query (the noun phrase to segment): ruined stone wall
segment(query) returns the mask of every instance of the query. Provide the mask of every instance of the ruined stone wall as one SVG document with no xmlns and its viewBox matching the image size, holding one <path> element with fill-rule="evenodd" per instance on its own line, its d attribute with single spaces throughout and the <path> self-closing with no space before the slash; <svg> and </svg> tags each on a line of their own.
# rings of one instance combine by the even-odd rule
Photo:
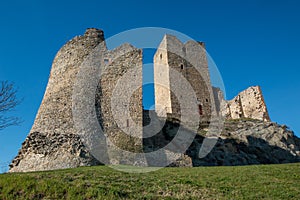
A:
<svg viewBox="0 0 300 200">
<path fill-rule="evenodd" d="M 104 40 L 104 36 L 102 31 L 94 29 L 88 29 L 84 36 L 77 36 L 62 47 L 57 54 L 53 62 L 51 71 L 46 91 L 32 128 L 30 132 L 39 132 L 47 134 L 52 132 L 67 133 L 74 133 L 72 118 L 72 103 L 71 98 L 75 79 L 80 65 L 83 61 L 96 46 Z"/>
<path fill-rule="evenodd" d="M 208 121 L 212 113 L 212 105 L 214 101 L 212 91 L 206 57 L 206 53 L 202 43 L 198 43 L 193 41 L 189 41 L 185 44 L 181 43 L 175 36 L 166 35 L 163 39 L 154 57 L 154 70 L 155 92 L 155 100 L 156 106 L 158 103 L 164 107 L 167 113 L 171 113 L 175 116 L 180 116 L 182 108 L 177 98 L 182 98 L 177 96 L 174 91 L 187 91 L 186 85 L 181 82 L 175 74 L 174 76 L 173 70 L 181 74 L 183 78 L 188 81 L 197 97 L 193 100 L 195 104 L 191 104 L 189 108 L 183 108 L 192 111 L 199 110 L 199 116 L 202 121 Z M 159 82 L 167 84 L 170 87 L 162 89 L 158 84 Z M 156 109 L 159 116 L 161 107 Z M 182 97 L 185 98 L 189 97 Z"/>
<path fill-rule="evenodd" d="M 103 71 L 99 84 L 99 94 L 97 98 L 98 111 L 101 124 L 104 131 L 112 142 L 121 149 L 134 152 L 141 152 L 142 148 L 142 125 L 143 121 L 142 116 L 143 116 L 142 97 L 142 51 L 128 44 L 125 44 L 112 51 L 107 52 L 105 58 L 109 62 Z M 132 81 L 139 87 L 134 89 L 133 94 L 129 94 Z M 121 116 L 117 122 L 116 117 L 112 110 L 112 106 L 116 106 L 114 108 Z M 128 94 L 128 101 L 124 101 L 121 97 L 125 97 Z M 117 93 L 113 93 L 116 87 L 120 88 Z M 113 99 L 113 95 L 118 98 Z M 125 77 L 125 79 L 120 79 Z"/>
<path fill-rule="evenodd" d="M 227 112 L 228 112 L 227 116 L 232 119 L 246 118 L 257 119 L 265 121 L 270 121 L 270 119 L 265 102 L 263 97 L 262 92 L 259 86 L 252 86 L 238 94 L 233 100 L 228 101 Z"/>
<path fill-rule="evenodd" d="M 75 37 L 61 48 L 54 59 L 46 91 L 32 128 L 17 156 L 12 162 L 10 172 L 26 171 L 49 170 L 91 165 L 95 165 L 100 163 L 89 152 L 83 143 L 76 130 L 72 114 L 72 98 L 75 82 L 80 66 L 90 53 L 96 49 L 102 52 L 106 59 L 101 64 L 103 74 L 100 79 L 95 105 L 98 109 L 98 119 L 107 136 L 115 145 L 125 150 L 138 151 L 142 149 L 142 138 L 127 135 L 131 133 L 142 137 L 142 51 L 127 44 L 121 46 L 112 51 L 108 51 L 105 46 L 103 31 L 95 29 L 87 29 L 86 33 L 82 36 Z M 116 103 L 122 115 L 121 122 L 117 125 L 113 115 L 110 101 L 119 78 L 132 68 L 136 68 L 127 80 L 134 81 L 138 86 L 129 98 L 128 104 L 117 100 Z M 123 84 L 121 90 L 123 93 L 114 94 L 118 97 L 121 97 L 128 92 L 128 84 Z M 135 125 L 140 128 L 139 131 L 130 129 Z M 120 129 L 126 127 L 126 134 Z M 128 113 L 126 114 L 124 106 L 127 106 Z"/>
<path fill-rule="evenodd" d="M 198 106 L 202 105 L 202 114 L 200 113 L 200 117 L 201 121 L 205 121 L 206 122 L 210 120 L 211 116 L 215 110 L 213 93 L 210 78 L 206 53 L 205 47 L 203 42 L 188 41 L 184 46 L 184 49 L 186 53 L 186 60 L 191 63 L 187 63 L 187 67 L 185 68 L 186 72 L 185 76 L 190 83 L 196 93 Z M 200 111 L 198 107 L 199 113 Z"/>
<path fill-rule="evenodd" d="M 18 155 L 12 162 L 10 172 L 23 171 L 28 171 L 45 170 L 75 167 L 83 165 L 94 164 L 98 162 L 93 157 L 87 153 L 83 156 L 79 152 L 86 152 L 85 146 L 79 145 L 75 152 L 72 147 L 75 143 L 80 143 L 79 137 L 71 136 L 75 132 L 72 115 L 72 95 L 74 82 L 80 65 L 93 49 L 104 40 L 104 36 L 103 31 L 95 29 L 88 29 L 83 36 L 78 36 L 71 40 L 62 47 L 57 54 L 53 62 L 51 71 L 46 91 L 32 128 Z M 43 152 L 37 149 L 42 146 L 45 146 Z M 57 145 L 60 141 L 64 141 L 64 145 Z M 44 143 L 40 138 L 51 141 Z"/>
</svg>

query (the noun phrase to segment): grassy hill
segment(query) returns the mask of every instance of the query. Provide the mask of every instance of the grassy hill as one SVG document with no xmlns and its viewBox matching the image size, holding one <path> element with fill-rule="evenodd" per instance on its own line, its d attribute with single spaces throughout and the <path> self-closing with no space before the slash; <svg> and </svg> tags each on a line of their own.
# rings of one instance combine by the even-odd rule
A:
<svg viewBox="0 0 300 200">
<path fill-rule="evenodd" d="M 0 175 L 0 199 L 73 199 L 180 199 L 300 199 L 300 163 L 296 164 L 270 165 L 226 167 L 210 167 L 188 168 L 164 168 L 153 172 L 145 173 L 127 173 L 115 170 L 105 166 L 87 167 L 72 169 L 42 172 L 4 174 Z"/>
</svg>

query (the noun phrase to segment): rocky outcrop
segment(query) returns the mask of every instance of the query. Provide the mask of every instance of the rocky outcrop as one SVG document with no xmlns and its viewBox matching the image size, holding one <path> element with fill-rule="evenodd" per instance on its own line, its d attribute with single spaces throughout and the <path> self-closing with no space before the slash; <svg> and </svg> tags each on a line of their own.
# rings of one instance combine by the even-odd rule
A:
<svg viewBox="0 0 300 200">
<path fill-rule="evenodd" d="M 199 158 L 199 153 L 204 141 L 208 128 L 209 124 L 202 124 L 191 145 L 179 159 L 170 166 L 219 166 L 224 165 L 228 166 L 258 164 L 274 164 L 300 162 L 300 140 L 287 126 L 278 124 L 273 122 L 268 122 L 260 120 L 250 119 L 232 119 L 230 120 L 226 120 L 222 132 L 219 136 L 216 144 L 208 155 L 203 158 Z M 163 126 L 162 130 L 157 134 L 148 138 L 144 138 L 144 151 L 147 152 L 155 151 L 168 145 L 174 138 L 178 132 L 181 123 L 176 119 L 172 118 L 167 118 L 165 124 L 163 119 L 159 118 L 160 122 L 156 122 Z M 150 118 L 146 116 L 153 111 L 144 111 L 144 125 L 150 124 Z M 194 135 L 189 130 L 185 130 L 185 134 Z M 155 119 L 155 114 L 152 113 L 152 120 Z"/>
<path fill-rule="evenodd" d="M 199 159 L 198 156 L 198 152 L 201 147 L 204 138 L 203 135 L 198 135 L 188 151 L 188 155 L 193 159 L 193 166 L 206 166 L 229 165 L 238 165 L 261 164 L 272 164 L 287 163 L 300 162 L 300 139 L 294 135 L 294 134 L 287 126 L 278 124 L 273 122 L 266 122 L 258 120 L 245 120 L 242 119 L 238 120 L 230 120 L 226 121 L 223 132 L 219 138 L 217 143 L 213 149 L 205 158 Z"/>
</svg>

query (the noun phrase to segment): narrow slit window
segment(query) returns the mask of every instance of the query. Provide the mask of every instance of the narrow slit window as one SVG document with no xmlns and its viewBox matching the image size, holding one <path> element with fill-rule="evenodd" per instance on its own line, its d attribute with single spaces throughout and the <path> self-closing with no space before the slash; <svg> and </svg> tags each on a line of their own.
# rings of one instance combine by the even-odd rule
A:
<svg viewBox="0 0 300 200">
<path fill-rule="evenodd" d="M 184 65 L 182 63 L 180 66 L 181 70 L 185 69 L 184 68 Z"/>
<path fill-rule="evenodd" d="M 198 107 L 199 115 L 203 115 L 203 110 L 202 105 L 199 104 Z"/>
<path fill-rule="evenodd" d="M 127 119 L 127 127 L 129 127 L 129 119 Z"/>
</svg>

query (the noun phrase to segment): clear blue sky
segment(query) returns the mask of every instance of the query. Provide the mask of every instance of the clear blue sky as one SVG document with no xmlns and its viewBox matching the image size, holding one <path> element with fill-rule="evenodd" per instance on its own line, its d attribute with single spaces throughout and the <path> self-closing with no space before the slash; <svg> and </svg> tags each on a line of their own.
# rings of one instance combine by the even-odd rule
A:
<svg viewBox="0 0 300 200">
<path fill-rule="evenodd" d="M 194 39 L 204 41 L 207 49 L 217 65 L 224 80 L 228 99 L 232 98 L 239 92 L 252 85 L 261 85 L 269 111 L 272 120 L 282 124 L 286 124 L 300 136 L 300 103 L 300 81 L 299 77 L 300 67 L 300 1 L 294 0 L 254 0 L 250 1 L 228 0 L 160 1 L 156 0 L 148 1 L 98 1 L 94 0 L 50 1 L 25 1 L 14 1 L 1 1 L 0 6 L 0 80 L 11 80 L 19 87 L 19 96 L 24 97 L 24 101 L 17 109 L 15 114 L 23 118 L 24 122 L 21 126 L 8 128 L 0 132 L 0 173 L 1 171 L 1 163 L 10 161 L 15 155 L 29 132 L 43 96 L 48 79 L 52 61 L 56 53 L 65 42 L 77 35 L 83 34 L 86 28 L 95 27 L 103 29 L 107 37 L 129 29 L 148 26 L 169 28 L 186 34 Z"/>
</svg>

